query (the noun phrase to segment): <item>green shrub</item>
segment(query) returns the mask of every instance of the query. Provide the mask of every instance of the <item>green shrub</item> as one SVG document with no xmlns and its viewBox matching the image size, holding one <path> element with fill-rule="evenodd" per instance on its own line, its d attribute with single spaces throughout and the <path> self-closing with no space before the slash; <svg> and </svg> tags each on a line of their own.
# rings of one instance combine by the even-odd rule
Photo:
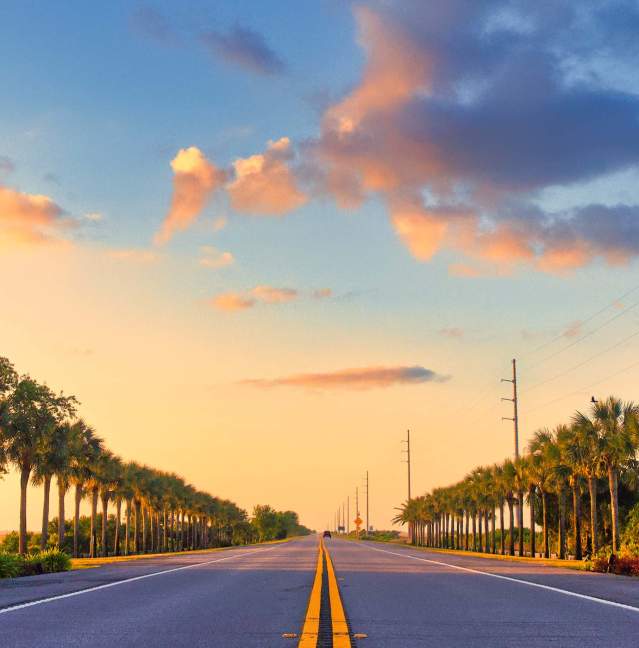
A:
<svg viewBox="0 0 639 648">
<path fill-rule="evenodd" d="M 0 578 L 12 578 L 18 576 L 21 570 L 21 560 L 18 555 L 4 552 L 0 552 Z"/>
<path fill-rule="evenodd" d="M 56 548 L 43 551 L 36 555 L 40 561 L 43 573 L 50 573 L 68 571 L 71 567 L 71 560 L 68 554 Z"/>
<path fill-rule="evenodd" d="M 43 573 L 42 566 L 41 562 L 37 554 L 28 554 L 21 557 L 20 576 L 29 576 L 41 574 Z"/>
</svg>

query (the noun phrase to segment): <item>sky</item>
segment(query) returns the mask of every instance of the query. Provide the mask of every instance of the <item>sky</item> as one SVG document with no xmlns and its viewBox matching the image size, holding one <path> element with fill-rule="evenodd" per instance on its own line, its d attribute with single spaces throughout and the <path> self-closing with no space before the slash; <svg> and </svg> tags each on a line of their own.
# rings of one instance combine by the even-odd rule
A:
<svg viewBox="0 0 639 648">
<path fill-rule="evenodd" d="M 634 0 L 526 2 L 522 0 L 380 1 L 186 2 L 28 3 L 6 0 L 0 8 L 0 232 L 0 352 L 29 374 L 80 399 L 82 415 L 120 456 L 179 473 L 196 486 L 250 509 L 259 502 L 299 512 L 302 522 L 318 530 L 333 520 L 335 512 L 370 475 L 370 524 L 386 529 L 407 491 L 401 441 L 411 429 L 414 494 L 457 481 L 477 465 L 498 462 L 514 452 L 508 397 L 512 357 L 519 361 L 521 448 L 536 429 L 566 421 L 594 395 L 639 399 L 639 101 L 638 56 L 639 2 Z M 0 482 L 0 530 L 18 526 L 18 482 L 13 471 Z M 39 526 L 41 493 L 29 490 L 29 527 Z"/>
</svg>

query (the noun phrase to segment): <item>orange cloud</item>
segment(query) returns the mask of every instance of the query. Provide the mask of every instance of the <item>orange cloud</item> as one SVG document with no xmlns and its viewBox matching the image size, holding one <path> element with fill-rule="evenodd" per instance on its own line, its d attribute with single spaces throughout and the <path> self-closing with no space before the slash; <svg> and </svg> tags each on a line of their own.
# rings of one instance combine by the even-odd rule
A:
<svg viewBox="0 0 639 648">
<path fill-rule="evenodd" d="M 200 249 L 202 255 L 199 260 L 199 264 L 204 267 L 218 269 L 232 265 L 236 261 L 232 253 L 227 251 L 222 252 L 211 246 L 204 246 Z"/>
<path fill-rule="evenodd" d="M 237 211 L 251 214 L 282 215 L 300 207 L 307 201 L 307 197 L 298 187 L 294 176 L 287 163 L 291 156 L 290 141 L 286 136 L 274 142 L 270 141 L 265 153 L 238 159 L 233 163 L 235 179 L 226 186 L 233 208 Z"/>
<path fill-rule="evenodd" d="M 360 368 L 352 368 L 326 373 L 316 373 L 300 374 L 273 379 L 253 379 L 241 381 L 245 384 L 260 387 L 278 387 L 282 386 L 323 389 L 340 389 L 344 388 L 361 389 L 388 387 L 400 384 L 417 384 L 429 382 L 444 382 L 450 378 L 443 376 L 421 366 L 414 366 L 384 367 L 375 366 Z"/>
<path fill-rule="evenodd" d="M 320 288 L 322 289 L 317 289 L 313 291 L 312 295 L 314 299 L 325 299 L 331 297 L 333 293 L 332 289 L 328 288 Z"/>
<path fill-rule="evenodd" d="M 196 219 L 205 206 L 212 193 L 223 184 L 226 174 L 211 163 L 197 147 L 193 146 L 185 149 L 181 149 L 171 163 L 174 174 L 173 185 L 173 195 L 170 208 L 161 226 L 154 239 L 157 246 L 168 242 L 175 233 L 187 229 Z"/>
<path fill-rule="evenodd" d="M 105 251 L 105 255 L 110 258 L 117 260 L 128 261 L 145 264 L 156 262 L 159 258 L 159 255 L 153 250 L 134 248 L 120 248 L 118 249 L 110 249 Z"/>
<path fill-rule="evenodd" d="M 252 296 L 259 301 L 270 304 L 279 304 L 289 302 L 294 300 L 298 297 L 298 293 L 296 290 L 288 288 L 277 288 L 266 285 L 258 285 L 251 292 Z"/>
<path fill-rule="evenodd" d="M 50 198 L 43 195 L 29 194 L 5 187 L 0 186 L 0 245 L 27 244 L 48 243 L 61 241 L 58 237 L 59 229 L 65 225 L 61 217 L 64 211 Z"/>
<path fill-rule="evenodd" d="M 230 292 L 218 295 L 211 300 L 211 304 L 218 310 L 228 312 L 233 312 L 251 308 L 256 304 L 255 299 L 242 294 Z"/>
</svg>

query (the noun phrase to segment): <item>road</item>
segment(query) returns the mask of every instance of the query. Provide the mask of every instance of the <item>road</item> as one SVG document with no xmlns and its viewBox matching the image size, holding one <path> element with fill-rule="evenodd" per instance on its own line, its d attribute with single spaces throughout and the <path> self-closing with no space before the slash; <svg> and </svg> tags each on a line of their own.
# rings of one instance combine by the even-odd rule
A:
<svg viewBox="0 0 639 648">
<path fill-rule="evenodd" d="M 112 564 L 92 569 L 0 582 L 0 644 L 4 647 L 151 646 L 240 648 L 292 646 L 357 646 L 361 648 L 425 647 L 450 648 L 549 647 L 634 647 L 639 645 L 639 579 L 583 573 L 534 565 L 420 551 L 395 545 L 326 540 L 327 559 L 318 561 L 318 540 L 312 537 L 291 542 Z M 321 596 L 321 636 L 307 635 L 314 591 Z M 345 633 L 331 635 L 331 609 L 334 633 L 336 616 L 333 595 L 341 601 L 348 625 Z M 334 568 L 334 591 L 329 592 L 331 564 Z"/>
</svg>

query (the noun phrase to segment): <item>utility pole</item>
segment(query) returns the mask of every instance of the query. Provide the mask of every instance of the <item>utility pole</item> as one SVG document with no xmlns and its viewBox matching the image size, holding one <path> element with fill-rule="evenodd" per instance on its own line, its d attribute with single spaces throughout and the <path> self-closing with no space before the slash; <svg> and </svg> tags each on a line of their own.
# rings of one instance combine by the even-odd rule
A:
<svg viewBox="0 0 639 648">
<path fill-rule="evenodd" d="M 366 474 L 366 479 L 365 483 L 366 491 L 366 532 L 370 531 L 369 518 L 369 473 L 367 469 Z"/>
<path fill-rule="evenodd" d="M 502 420 L 511 420 L 514 424 L 514 434 L 515 460 L 519 459 L 519 431 L 518 408 L 517 381 L 516 359 L 512 359 L 512 368 L 513 370 L 512 379 L 502 379 L 501 382 L 510 382 L 513 386 L 513 398 L 508 398 L 502 397 L 501 401 L 509 401 L 513 403 L 513 417 L 502 417 Z"/>
<path fill-rule="evenodd" d="M 407 466 L 408 488 L 408 500 L 412 499 L 411 498 L 411 459 L 410 436 L 410 430 L 407 430 L 407 436 L 406 440 L 403 440 L 402 443 L 406 443 L 406 450 L 402 451 L 408 455 L 406 460 Z"/>
</svg>

